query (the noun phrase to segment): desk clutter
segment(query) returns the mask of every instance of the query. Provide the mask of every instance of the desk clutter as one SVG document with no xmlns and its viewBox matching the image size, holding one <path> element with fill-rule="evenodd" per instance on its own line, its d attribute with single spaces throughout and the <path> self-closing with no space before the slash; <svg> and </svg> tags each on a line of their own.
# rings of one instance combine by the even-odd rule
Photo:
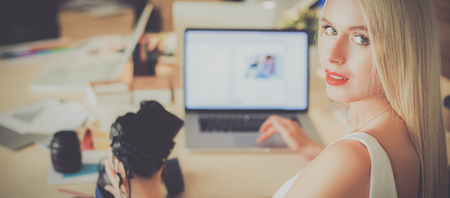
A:
<svg viewBox="0 0 450 198">
<path fill-rule="evenodd" d="M 43 63 L 43 70 L 30 88 L 34 93 L 55 93 L 61 91 L 65 92 L 84 93 L 88 102 L 92 107 L 101 104 L 138 104 L 143 100 L 153 99 L 168 106 L 167 100 L 173 103 L 176 94 L 181 99 L 181 93 L 173 93 L 180 92 L 180 76 L 177 57 L 173 56 L 177 47 L 177 38 L 175 32 L 150 33 L 142 35 L 134 49 L 132 62 L 128 62 L 124 65 L 116 64 L 122 57 L 130 38 L 122 35 L 100 35 L 74 43 L 70 38 L 43 41 L 4 47 L 0 48 L 0 66 L 8 67 L 25 62 Z M 120 71 L 117 77 L 113 78 L 113 74 L 118 68 Z"/>
<path fill-rule="evenodd" d="M 160 169 L 163 168 L 161 177 L 165 183 L 170 196 L 180 194 L 184 189 L 184 183 L 180 167 L 177 159 L 166 160 L 175 144 L 173 140 L 185 122 L 164 109 L 162 105 L 154 101 L 142 101 L 138 113 L 129 113 L 118 117 L 111 127 L 110 137 L 112 150 L 112 155 L 118 159 L 124 166 L 125 174 L 129 184 L 129 180 L 133 178 L 131 171 L 135 174 L 145 177 L 150 177 Z M 95 153 L 91 152 L 82 152 L 80 151 L 93 149 L 92 140 L 87 139 L 92 137 L 88 129 L 79 140 L 77 133 L 73 131 L 61 131 L 54 134 L 50 145 L 51 151 L 51 162 L 53 169 L 49 169 L 49 184 L 84 182 L 97 180 L 97 191 L 99 191 L 102 197 L 114 197 L 103 188 L 111 183 L 105 171 L 105 167 L 99 162 L 107 156 L 106 150 Z M 97 160 L 98 166 L 94 162 L 92 165 L 93 160 Z"/>
<path fill-rule="evenodd" d="M 98 173 L 97 168 L 98 159 L 107 156 L 106 150 L 109 146 L 109 137 L 105 132 L 101 131 L 98 123 L 95 119 L 90 111 L 82 105 L 72 101 L 64 101 L 54 98 L 47 98 L 9 111 L 0 115 L 0 145 L 12 150 L 18 150 L 36 142 L 39 147 L 51 153 L 48 160 L 48 184 L 76 183 L 79 182 L 96 181 Z"/>
<path fill-rule="evenodd" d="M 97 190 L 105 197 L 109 197 L 103 188 L 109 181 L 101 162 L 108 157 L 109 151 L 123 164 L 127 174 L 125 179 L 132 179 L 131 171 L 135 174 L 145 177 L 149 177 L 162 168 L 161 177 L 170 196 L 176 195 L 184 191 L 184 182 L 178 159 L 167 159 L 175 144 L 173 140 L 185 122 L 166 110 L 162 105 L 155 101 L 141 101 L 139 110 L 135 113 L 129 112 L 122 116 L 117 117 L 108 134 L 101 130 L 98 122 L 89 115 L 84 116 L 81 123 L 73 130 L 69 130 L 63 127 L 55 128 L 49 127 L 45 133 L 48 139 L 40 142 L 41 147 L 48 151 L 48 185 L 88 182 L 97 182 Z M 1 121 L 4 125 L 6 118 L 17 117 L 22 120 L 26 117 L 31 122 L 41 115 L 40 111 L 45 112 L 51 103 L 68 103 L 54 98 L 50 98 L 23 107 L 4 114 Z M 62 123 L 45 122 L 49 125 L 63 125 L 65 119 L 70 120 L 72 118 L 63 116 L 58 120 Z M 59 189 L 60 192 L 69 193 L 75 193 L 68 190 Z M 50 129 L 56 129 L 57 133 L 50 133 Z M 21 131 L 25 134 L 30 130 Z M 111 151 L 106 150 L 111 147 Z"/>
<path fill-rule="evenodd" d="M 36 141 L 46 139 L 56 131 L 65 130 L 75 130 L 83 125 L 87 119 L 88 115 L 88 111 L 79 104 L 71 101 L 64 101 L 54 98 L 50 98 L 42 100 L 0 114 L 0 127 L 1 131 L 0 136 L 0 144 L 12 150 L 16 150 Z"/>
</svg>

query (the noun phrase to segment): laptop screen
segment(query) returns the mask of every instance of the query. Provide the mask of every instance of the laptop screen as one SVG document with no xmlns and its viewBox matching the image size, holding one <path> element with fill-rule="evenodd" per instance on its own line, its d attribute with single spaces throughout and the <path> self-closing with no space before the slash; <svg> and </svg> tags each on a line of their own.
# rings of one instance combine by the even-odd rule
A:
<svg viewBox="0 0 450 198">
<path fill-rule="evenodd" d="M 305 31 L 275 30 L 221 30 L 187 29 L 185 33 L 185 107 L 189 110 L 299 110 L 306 110 L 308 103 L 308 37 Z"/>
</svg>

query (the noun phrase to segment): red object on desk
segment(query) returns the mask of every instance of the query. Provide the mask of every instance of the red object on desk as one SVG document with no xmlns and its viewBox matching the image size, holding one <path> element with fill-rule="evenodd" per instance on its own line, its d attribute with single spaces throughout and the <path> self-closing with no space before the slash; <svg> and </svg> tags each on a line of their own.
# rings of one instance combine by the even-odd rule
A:
<svg viewBox="0 0 450 198">
<path fill-rule="evenodd" d="M 81 149 L 82 151 L 87 150 L 94 150 L 92 134 L 90 129 L 86 129 L 86 132 L 81 142 L 80 141 L 81 145 Z"/>
</svg>

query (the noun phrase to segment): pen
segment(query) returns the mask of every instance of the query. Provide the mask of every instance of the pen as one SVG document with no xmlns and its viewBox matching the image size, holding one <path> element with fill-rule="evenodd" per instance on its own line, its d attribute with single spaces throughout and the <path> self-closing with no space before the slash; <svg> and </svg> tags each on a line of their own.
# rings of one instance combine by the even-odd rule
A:
<svg viewBox="0 0 450 198">
<path fill-rule="evenodd" d="M 11 52 L 0 52 L 0 57 L 3 59 L 8 59 L 24 57 L 29 56 L 35 56 L 48 54 L 52 53 L 56 53 L 65 51 L 69 48 L 57 48 L 53 49 L 50 49 L 38 51 L 31 52 L 29 51 Z"/>
<path fill-rule="evenodd" d="M 45 54 L 54 53 L 65 51 L 69 48 L 70 43 L 71 45 L 70 39 L 64 38 L 60 38 L 62 39 L 41 41 L 30 43 L 22 44 L 0 47 L 0 59 L 6 60 L 7 59 L 24 57 L 29 56 L 41 55 Z"/>
<path fill-rule="evenodd" d="M 73 195 L 78 197 L 85 198 L 94 198 L 93 196 L 87 195 L 80 193 L 64 189 L 60 188 L 58 188 L 58 191 L 64 193 Z"/>
</svg>

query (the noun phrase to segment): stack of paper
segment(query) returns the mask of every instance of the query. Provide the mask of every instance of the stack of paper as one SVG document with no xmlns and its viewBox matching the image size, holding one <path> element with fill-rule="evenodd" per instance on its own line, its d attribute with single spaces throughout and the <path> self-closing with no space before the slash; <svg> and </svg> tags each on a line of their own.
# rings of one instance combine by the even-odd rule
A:
<svg viewBox="0 0 450 198">
<path fill-rule="evenodd" d="M 26 134 L 30 133 L 37 134 L 49 135 L 62 130 L 75 130 L 84 123 L 88 115 L 88 111 L 81 106 L 75 103 L 61 101 L 54 98 L 50 98 L 16 109 L 0 115 L 0 124 L 21 134 Z"/>
<path fill-rule="evenodd" d="M 35 135 L 50 136 L 56 132 L 64 130 L 75 130 L 84 124 L 89 114 L 89 112 L 80 105 L 76 103 L 63 101 L 53 98 L 49 98 L 9 111 L 0 115 L 0 126 L 5 129 L 0 134 L 0 144 L 14 149 L 23 145 L 10 146 L 9 142 L 17 142 L 17 144 L 24 144 L 25 142 L 20 140 L 32 137 Z M 4 145 L 6 141 L 9 145 Z"/>
</svg>

